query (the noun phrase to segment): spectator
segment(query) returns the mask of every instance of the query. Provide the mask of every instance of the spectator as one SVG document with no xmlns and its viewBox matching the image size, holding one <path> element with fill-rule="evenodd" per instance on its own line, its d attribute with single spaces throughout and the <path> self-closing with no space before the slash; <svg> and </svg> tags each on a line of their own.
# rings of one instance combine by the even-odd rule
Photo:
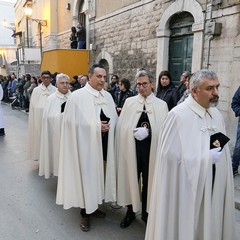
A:
<svg viewBox="0 0 240 240">
<path fill-rule="evenodd" d="M 8 92 L 8 88 L 9 78 L 8 77 L 4 77 L 3 80 L 3 82 L 1 83 L 3 91 L 3 99 L 1 99 L 5 102 L 9 102 L 10 100 L 9 99 Z"/>
<path fill-rule="evenodd" d="M 238 170 L 240 159 L 240 86 L 235 93 L 232 99 L 231 107 L 235 114 L 235 116 L 239 118 L 238 121 L 237 133 L 235 146 L 232 158 L 232 164 L 233 174 L 234 176 L 238 174 Z"/>
<path fill-rule="evenodd" d="M 56 87 L 55 87 L 51 84 L 52 76 L 50 72 L 48 71 L 44 71 L 41 73 L 42 83 L 38 87 L 34 88 L 31 98 L 29 114 L 28 133 L 28 158 L 31 160 L 39 160 L 40 150 L 41 131 L 42 129 L 42 116 L 46 101 L 48 96 L 52 94 L 56 91 Z"/>
<path fill-rule="evenodd" d="M 190 94 L 191 93 L 190 86 L 190 79 L 192 75 L 191 73 L 190 76 L 189 74 L 184 82 L 185 87 L 186 89 L 181 98 L 178 102 L 177 104 L 179 104 L 183 102 Z"/>
<path fill-rule="evenodd" d="M 25 104 L 26 102 L 24 94 L 24 86 L 26 82 L 24 74 L 19 80 L 18 82 L 18 86 L 17 89 L 18 87 L 19 101 L 19 107 L 23 109 L 25 109 Z"/>
<path fill-rule="evenodd" d="M 28 90 L 31 84 L 31 76 L 30 74 L 26 74 L 26 83 L 25 83 L 23 88 L 24 92 L 23 93 L 25 101 L 25 107 L 27 113 L 29 110 L 29 103 L 30 99 L 29 97 Z"/>
<path fill-rule="evenodd" d="M 77 32 L 76 27 L 72 26 L 74 27 L 71 27 L 70 43 L 70 45 L 71 49 L 77 49 L 77 43 L 78 45 L 77 38 Z"/>
<path fill-rule="evenodd" d="M 222 133 L 223 137 L 226 132 L 223 117 L 216 107 L 219 98 L 218 94 L 219 82 L 217 76 L 214 72 L 207 70 L 201 70 L 193 74 L 190 85 L 191 94 L 185 101 L 174 108 L 168 114 L 163 126 L 162 137 L 157 149 L 157 154 L 152 190 L 148 222 L 146 232 L 145 240 L 155 240 L 159 239 L 170 240 L 208 240 L 235 240 L 235 234 L 234 227 L 235 223 L 234 204 L 233 178 L 228 144 L 222 143 L 219 148 L 214 148 L 210 149 L 210 140 L 212 135 L 216 133 Z"/>
<path fill-rule="evenodd" d="M 178 89 L 179 91 L 181 96 L 183 96 L 184 93 L 186 89 L 186 85 L 185 82 L 186 82 L 188 77 L 189 77 L 191 73 L 188 71 L 184 71 L 181 76 L 180 81 L 180 86 L 179 84 Z"/>
<path fill-rule="evenodd" d="M 10 90 L 11 92 L 11 96 L 15 96 L 16 94 L 16 92 L 18 81 L 16 78 L 15 74 L 13 73 L 11 76 L 12 81 L 11 84 Z"/>
<path fill-rule="evenodd" d="M 5 122 L 3 116 L 3 114 L 1 106 L 1 101 L 3 97 L 3 90 L 1 84 L 0 85 L 0 137 L 6 136 L 5 135 Z"/>
<path fill-rule="evenodd" d="M 76 74 L 75 77 L 74 75 L 70 84 L 70 91 L 72 92 L 76 90 L 78 86 L 78 77 Z"/>
<path fill-rule="evenodd" d="M 163 71 L 159 74 L 158 81 L 157 93 L 156 95 L 157 97 L 163 100 L 167 103 L 169 111 L 174 107 L 176 106 L 180 98 L 180 94 L 178 90 L 174 85 L 172 81 L 170 73 L 167 71 Z"/>
<path fill-rule="evenodd" d="M 68 100 L 64 114 L 62 126 L 62 130 L 60 150 L 58 183 L 57 194 L 57 204 L 63 204 L 64 209 L 75 207 L 81 207 L 81 216 L 80 227 L 82 231 L 89 231 L 90 227 L 90 215 L 97 215 L 102 218 L 106 214 L 99 210 L 98 206 L 103 200 L 108 201 L 116 201 L 116 174 L 114 142 L 115 126 L 117 120 L 117 116 L 114 103 L 109 93 L 103 89 L 106 78 L 106 71 L 101 64 L 95 64 L 89 68 L 89 83 L 84 87 L 74 92 Z M 106 167 L 106 175 L 104 178 L 104 164 Z"/>
<path fill-rule="evenodd" d="M 58 176 L 59 155 L 60 147 L 61 125 L 65 104 L 71 93 L 69 89 L 70 86 L 69 81 L 69 76 L 65 74 L 61 73 L 56 76 L 56 81 L 57 89 L 55 93 L 48 97 L 43 111 L 42 127 L 41 142 L 40 152 L 39 167 L 39 175 L 42 176 L 44 175 L 47 180 L 51 175 Z"/>
<path fill-rule="evenodd" d="M 31 100 L 31 96 L 34 89 L 34 88 L 38 86 L 37 79 L 37 78 L 33 76 L 31 79 L 31 84 L 29 88 L 27 89 L 27 93 L 29 101 Z"/>
<path fill-rule="evenodd" d="M 84 87 L 85 87 L 85 86 L 88 81 L 88 76 L 84 75 L 82 75 L 82 77 L 80 79 L 81 88 Z"/>
<path fill-rule="evenodd" d="M 77 26 L 77 40 L 78 42 L 77 49 L 86 49 L 86 30 L 83 25 L 84 24 L 80 23 Z"/>
<path fill-rule="evenodd" d="M 141 200 L 142 202 L 142 220 L 147 223 L 148 214 L 147 213 L 147 203 L 149 199 L 151 189 L 152 177 L 154 169 L 157 146 L 157 144 L 164 120 L 168 111 L 167 104 L 163 101 L 155 97 L 152 91 L 153 87 L 153 78 L 151 74 L 145 70 L 140 70 L 136 75 L 136 81 L 139 93 L 138 96 L 131 97 L 127 99 L 123 107 L 117 126 L 116 137 L 118 172 L 118 204 L 122 206 L 127 205 L 127 212 L 120 225 L 121 228 L 125 228 L 129 226 L 135 218 L 135 212 L 138 212 L 141 208 Z M 142 180 L 142 187 L 139 193 L 139 185 L 140 177 Z"/>
<path fill-rule="evenodd" d="M 125 102 L 128 97 L 132 97 L 133 95 L 133 94 L 130 90 L 130 81 L 127 79 L 123 79 L 120 81 L 119 88 L 120 92 L 118 96 L 117 103 L 117 112 L 119 116 L 120 114 L 120 113 Z"/>
<path fill-rule="evenodd" d="M 120 91 L 119 88 L 118 83 L 119 85 L 119 79 L 118 75 L 114 74 L 113 74 L 111 78 L 111 84 L 110 82 L 111 88 L 111 92 L 110 94 L 115 97 L 113 98 L 116 105 L 117 103 L 118 95 Z"/>
</svg>

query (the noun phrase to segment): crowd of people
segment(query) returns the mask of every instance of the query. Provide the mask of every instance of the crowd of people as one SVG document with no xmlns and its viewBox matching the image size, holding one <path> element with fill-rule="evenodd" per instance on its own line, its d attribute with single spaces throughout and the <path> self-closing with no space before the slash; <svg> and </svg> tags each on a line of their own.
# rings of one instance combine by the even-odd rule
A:
<svg viewBox="0 0 240 240">
<path fill-rule="evenodd" d="M 233 173 L 237 171 L 239 163 L 239 141 L 237 141 L 234 153 L 238 158 L 238 163 L 234 160 L 234 170 L 232 167 L 230 154 L 223 117 L 217 109 L 219 84 L 218 76 L 212 71 L 203 69 L 193 73 L 183 72 L 179 87 L 174 86 L 170 73 L 163 70 L 158 77 L 156 94 L 153 75 L 145 69 L 139 69 L 135 77 L 135 83 L 132 89 L 129 79 L 121 79 L 115 74 L 111 75 L 111 82 L 106 84 L 106 71 L 101 64 L 94 64 L 89 69 L 88 75 L 74 76 L 71 82 L 68 75 L 62 73 L 52 74 L 48 71 L 43 71 L 40 77 L 41 83 L 33 81 L 35 85 L 31 93 L 29 112 L 28 159 L 39 160 L 39 175 L 48 178 L 52 176 L 58 176 L 56 203 L 66 209 L 74 207 L 80 208 L 80 229 L 86 232 L 90 230 L 92 215 L 104 218 L 106 214 L 99 208 L 105 202 L 113 202 L 126 207 L 126 213 L 120 224 L 121 229 L 129 227 L 136 218 L 135 213 L 141 210 L 141 219 L 147 224 L 145 240 L 162 239 L 175 240 L 179 239 L 190 240 L 196 239 L 209 240 L 234 240 L 234 216 Z M 240 115 L 239 89 L 234 96 L 232 105 L 237 117 Z M 21 78 L 11 86 L 18 88 L 25 78 Z M 25 100 L 24 82 L 22 95 Z M 29 75 L 29 81 L 34 78 Z"/>
</svg>

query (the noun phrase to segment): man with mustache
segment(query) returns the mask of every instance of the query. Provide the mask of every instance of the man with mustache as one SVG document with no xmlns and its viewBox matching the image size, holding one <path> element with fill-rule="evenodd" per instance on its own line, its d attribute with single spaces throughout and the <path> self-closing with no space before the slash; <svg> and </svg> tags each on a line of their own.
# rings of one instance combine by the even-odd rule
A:
<svg viewBox="0 0 240 240">
<path fill-rule="evenodd" d="M 211 136 L 217 133 L 224 136 L 225 132 L 225 125 L 222 116 L 216 107 L 219 98 L 218 94 L 219 82 L 217 75 L 213 72 L 208 70 L 201 70 L 192 75 L 190 82 L 191 95 L 182 103 L 170 111 L 164 123 L 162 137 L 158 147 L 155 169 L 147 228 L 145 240 L 159 240 L 163 239 L 172 240 L 178 240 L 182 239 L 187 240 L 199 239 L 204 240 L 234 240 L 234 209 L 233 186 L 233 179 L 229 149 L 228 145 L 221 144 L 221 147 L 210 147 L 210 142 Z M 217 139 L 220 143 L 222 139 Z"/>
</svg>

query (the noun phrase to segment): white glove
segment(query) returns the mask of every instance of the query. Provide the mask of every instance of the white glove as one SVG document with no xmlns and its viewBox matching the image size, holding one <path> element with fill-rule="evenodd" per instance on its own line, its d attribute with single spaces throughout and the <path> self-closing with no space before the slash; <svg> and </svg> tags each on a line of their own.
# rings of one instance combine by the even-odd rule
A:
<svg viewBox="0 0 240 240">
<path fill-rule="evenodd" d="M 145 127 L 138 127 L 140 128 L 136 128 L 133 130 L 134 134 L 133 134 L 136 139 L 140 141 L 144 140 L 145 139 L 149 136 L 149 130 Z"/>
<path fill-rule="evenodd" d="M 220 151 L 221 149 L 221 147 L 217 147 L 219 148 L 214 148 L 210 150 L 211 160 L 212 158 L 212 164 L 214 164 L 220 161 L 221 160 L 221 156 L 222 152 Z"/>
</svg>

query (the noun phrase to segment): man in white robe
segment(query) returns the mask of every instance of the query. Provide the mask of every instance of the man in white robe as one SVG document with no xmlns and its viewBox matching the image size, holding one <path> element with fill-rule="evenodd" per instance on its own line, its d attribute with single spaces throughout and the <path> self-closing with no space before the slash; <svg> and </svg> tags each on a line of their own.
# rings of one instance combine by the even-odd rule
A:
<svg viewBox="0 0 240 240">
<path fill-rule="evenodd" d="M 56 91 L 56 87 L 51 84 L 52 76 L 51 78 L 51 73 L 48 71 L 43 71 L 41 74 L 42 83 L 37 87 L 36 88 L 35 87 L 31 96 L 30 107 L 29 112 L 28 133 L 28 156 L 29 160 L 39 160 L 40 152 L 41 135 L 42 125 L 42 116 L 44 107 L 48 97 Z"/>
<path fill-rule="evenodd" d="M 219 82 L 215 73 L 208 70 L 200 70 L 191 77 L 190 83 L 191 95 L 182 103 L 170 111 L 164 123 L 162 138 L 159 143 L 152 189 L 149 216 L 146 233 L 145 240 L 234 240 L 234 209 L 233 186 L 233 177 L 231 167 L 231 161 L 228 144 L 223 145 L 219 148 L 210 149 L 210 136 L 219 132 L 225 134 L 225 125 L 222 116 L 215 106 L 218 101 L 218 92 Z"/>
<path fill-rule="evenodd" d="M 116 170 L 114 141 L 115 127 L 117 120 L 117 115 L 114 102 L 110 94 L 103 89 L 106 78 L 106 72 L 102 65 L 94 64 L 89 70 L 89 82 L 85 87 L 73 92 L 66 104 L 63 119 L 60 149 L 57 195 L 56 203 L 63 205 L 64 209 L 68 209 L 72 207 L 81 207 L 81 217 L 80 226 L 82 231 L 89 231 L 90 227 L 90 214 L 94 213 L 104 217 L 105 213 L 98 211 L 98 205 L 102 204 L 103 200 L 108 201 L 116 201 Z M 104 160 L 106 160 L 106 172 L 104 177 Z"/>
<path fill-rule="evenodd" d="M 3 97 L 3 90 L 1 84 L 0 85 L 0 137 L 4 137 L 5 135 L 5 129 L 6 125 L 4 120 L 3 115 L 1 104 L 1 101 Z"/>
<path fill-rule="evenodd" d="M 55 93 L 48 97 L 43 111 L 42 125 L 41 144 L 40 150 L 39 169 L 39 175 L 41 176 L 45 175 L 46 179 L 50 177 L 51 175 L 58 176 L 59 155 L 60 147 L 61 126 L 64 109 L 65 104 L 71 93 L 70 89 L 69 76 L 62 73 L 56 76 L 56 83 L 57 89 Z"/>
<path fill-rule="evenodd" d="M 125 228 L 129 226 L 135 218 L 135 212 L 142 210 L 142 220 L 147 223 L 147 203 L 149 198 L 147 197 L 151 190 L 152 179 L 155 162 L 158 139 L 162 128 L 163 122 L 168 112 L 168 108 L 166 103 L 155 96 L 152 91 L 153 87 L 153 79 L 151 74 L 145 70 L 140 70 L 136 76 L 136 82 L 139 94 L 138 95 L 127 99 L 122 110 L 117 126 L 116 139 L 118 170 L 118 178 L 117 199 L 119 205 L 123 206 L 127 205 L 127 213 L 120 225 L 121 228 Z M 140 175 L 142 175 L 142 187 L 139 193 L 139 185 Z"/>
</svg>

